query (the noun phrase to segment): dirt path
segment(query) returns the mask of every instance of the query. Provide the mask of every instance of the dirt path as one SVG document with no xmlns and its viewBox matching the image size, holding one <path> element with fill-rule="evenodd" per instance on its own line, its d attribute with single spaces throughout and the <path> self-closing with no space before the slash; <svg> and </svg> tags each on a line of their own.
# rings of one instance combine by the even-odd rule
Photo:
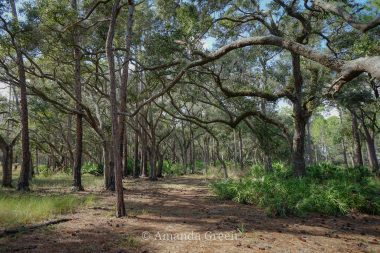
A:
<svg viewBox="0 0 380 253">
<path fill-rule="evenodd" d="M 207 190 L 207 181 L 198 177 L 180 177 L 178 178 L 169 178 L 156 182 L 150 182 L 143 179 L 125 181 L 126 190 L 125 196 L 128 214 L 127 218 L 118 219 L 113 217 L 113 195 L 106 192 L 93 192 L 100 197 L 96 205 L 69 216 L 72 221 L 0 239 L 0 252 L 129 252 L 227 252 L 380 252 L 380 216 L 352 215 L 345 217 L 322 217 L 318 216 L 309 218 L 268 218 L 263 211 L 251 206 L 238 204 L 228 201 L 216 200 Z"/>
</svg>

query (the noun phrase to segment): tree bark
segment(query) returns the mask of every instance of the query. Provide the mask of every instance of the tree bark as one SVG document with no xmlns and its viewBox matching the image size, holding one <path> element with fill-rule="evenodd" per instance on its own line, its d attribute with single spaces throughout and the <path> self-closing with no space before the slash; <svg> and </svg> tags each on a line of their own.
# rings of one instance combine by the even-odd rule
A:
<svg viewBox="0 0 380 253">
<path fill-rule="evenodd" d="M 75 149 L 75 153 L 73 171 L 73 180 L 72 191 L 83 191 L 84 189 L 82 185 L 81 176 L 82 159 L 83 149 L 83 118 L 81 102 L 82 100 L 82 95 L 81 72 L 81 65 L 80 34 L 77 27 L 75 25 L 73 33 L 73 42 L 74 48 L 73 52 L 74 58 L 74 76 L 75 84 L 74 86 L 76 102 L 76 109 L 78 112 L 76 115 L 76 130 Z M 77 4 L 77 0 L 71 0 L 71 6 L 77 14 L 79 13 Z"/>
<path fill-rule="evenodd" d="M 195 153 L 194 148 L 194 135 L 192 129 L 190 129 L 190 148 L 189 153 L 190 151 L 189 155 L 190 160 L 189 158 L 190 166 L 191 175 L 192 174 L 196 173 L 195 172 L 195 156 L 194 151 Z"/>
<path fill-rule="evenodd" d="M 20 88 L 20 107 L 21 129 L 22 153 L 22 162 L 19 180 L 17 186 L 17 190 L 22 191 L 29 191 L 29 185 L 30 163 L 29 136 L 28 113 L 27 91 L 26 74 L 22 52 L 15 39 L 15 47 L 17 60 L 18 76 L 18 80 Z M 11 7 L 13 20 L 19 28 L 19 24 L 15 0 L 9 0 Z"/>
<path fill-rule="evenodd" d="M 157 157 L 156 142 L 156 137 L 155 128 L 153 120 L 153 113 L 151 110 L 149 113 L 149 121 L 150 123 L 148 124 L 150 129 L 151 139 L 151 146 L 149 150 L 150 152 L 150 180 L 155 181 L 157 180 L 157 176 L 156 161 Z"/>
<path fill-rule="evenodd" d="M 115 190 L 115 185 L 114 166 L 114 161 L 109 141 L 103 141 L 103 145 L 102 150 L 103 148 L 104 174 L 104 186 L 106 190 L 113 191 Z"/>
<path fill-rule="evenodd" d="M 351 117 L 353 141 L 354 162 L 354 166 L 363 166 L 363 159 L 362 155 L 360 137 L 358 125 L 357 118 L 354 112 L 351 111 Z"/>
<path fill-rule="evenodd" d="M 133 0 L 128 0 L 128 9 L 127 20 L 126 27 L 127 25 L 125 40 L 125 49 L 126 49 L 124 57 L 123 70 L 121 77 L 120 93 L 119 98 L 119 107 L 120 107 L 119 111 L 122 112 L 126 112 L 127 84 L 128 84 L 129 70 L 130 55 L 132 40 L 132 36 L 134 8 L 135 8 Z M 118 137 L 120 141 L 120 148 L 121 158 L 124 159 L 124 174 L 126 174 L 127 164 L 127 152 L 123 152 L 124 150 L 123 145 L 127 150 L 127 137 L 125 129 L 125 122 L 126 118 L 124 114 L 120 113 L 119 116 L 119 122 Z"/>
<path fill-rule="evenodd" d="M 154 146 L 153 145 L 149 148 L 150 158 L 150 174 L 149 179 L 153 181 L 156 181 L 157 179 L 156 160 L 156 151 Z"/>
<path fill-rule="evenodd" d="M 208 167 L 210 162 L 210 150 L 209 143 L 210 137 L 208 136 L 207 135 L 204 139 L 204 163 L 205 173 L 207 174 Z"/>
<path fill-rule="evenodd" d="M 127 177 L 128 175 L 128 158 L 129 160 L 128 153 L 128 143 L 127 128 L 125 132 L 125 134 L 123 140 L 124 140 L 123 151 L 124 155 L 123 156 L 124 161 L 123 164 L 123 171 L 124 177 Z"/>
<path fill-rule="evenodd" d="M 310 117 L 307 121 L 306 126 L 307 131 L 306 138 L 306 148 L 307 160 L 307 164 L 310 165 L 313 163 L 313 158 L 312 145 L 310 129 Z"/>
<path fill-rule="evenodd" d="M 145 129 L 141 129 L 141 166 L 140 165 L 141 172 L 140 177 L 147 177 L 147 169 L 148 159 L 147 148 L 148 150 L 147 143 L 147 136 L 144 130 Z"/>
<path fill-rule="evenodd" d="M 135 133 L 134 154 L 134 163 L 133 176 L 134 178 L 138 178 L 140 174 L 139 163 L 139 134 L 137 130 Z M 138 122 L 136 125 L 138 130 Z M 137 120 L 136 121 L 137 123 Z"/>
<path fill-rule="evenodd" d="M 294 81 L 294 95 L 292 103 L 293 103 L 294 128 L 293 145 L 293 154 L 292 158 L 293 170 L 294 175 L 298 177 L 304 176 L 306 174 L 305 165 L 305 129 L 309 116 L 307 111 L 303 108 L 302 101 L 303 103 L 302 94 L 303 79 L 302 77 L 300 63 L 300 56 L 296 54 L 292 54 L 293 75 Z"/>
<path fill-rule="evenodd" d="M 372 136 L 369 129 L 365 122 L 363 113 L 362 113 L 361 117 L 362 127 L 363 125 L 364 134 L 366 142 L 367 151 L 368 157 L 368 161 L 371 168 L 374 173 L 379 173 L 379 164 L 377 159 L 375 141 L 373 134 Z"/>
<path fill-rule="evenodd" d="M 163 177 L 162 172 L 163 172 L 163 168 L 164 158 L 162 154 L 159 153 L 161 152 L 157 152 L 158 161 L 157 172 L 157 177 L 159 178 Z"/>
<path fill-rule="evenodd" d="M 112 150 L 114 154 L 115 170 L 115 179 L 116 201 L 116 216 L 121 217 L 126 215 L 123 193 L 122 170 L 122 163 L 120 151 L 120 142 L 123 141 L 119 139 L 120 136 L 118 131 L 120 130 L 118 114 L 118 109 L 116 95 L 116 80 L 115 67 L 113 47 L 113 41 L 115 33 L 116 19 L 118 9 L 120 0 L 115 0 L 112 9 L 111 18 L 107 35 L 106 46 L 106 53 L 108 64 L 110 80 L 110 100 L 111 108 L 112 130 Z"/>
<path fill-rule="evenodd" d="M 347 166 L 348 168 L 348 161 L 347 152 L 346 141 L 345 136 L 343 136 L 342 141 L 343 157 L 344 163 L 346 168 Z M 341 108 L 338 108 L 339 112 L 340 124 L 342 128 L 343 125 L 343 113 Z"/>
<path fill-rule="evenodd" d="M 243 170 L 244 168 L 243 152 L 243 142 L 242 137 L 241 130 L 240 128 L 238 133 L 239 141 L 239 159 L 240 169 Z"/>
<path fill-rule="evenodd" d="M 12 168 L 13 148 L 12 146 L 6 145 L 7 146 L 2 146 L 3 157 L 2 164 L 3 171 L 2 186 L 5 187 L 12 187 Z"/>
<path fill-rule="evenodd" d="M 217 140 L 216 143 L 217 141 L 216 146 L 216 155 L 222 166 L 222 167 L 224 174 L 224 178 L 228 179 L 228 174 L 227 167 L 222 156 L 220 154 L 219 143 Z"/>
</svg>

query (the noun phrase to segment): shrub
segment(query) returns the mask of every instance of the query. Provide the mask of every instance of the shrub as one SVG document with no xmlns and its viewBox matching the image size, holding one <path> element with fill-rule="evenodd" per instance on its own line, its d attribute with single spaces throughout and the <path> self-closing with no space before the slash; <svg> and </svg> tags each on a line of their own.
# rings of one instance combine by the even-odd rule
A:
<svg viewBox="0 0 380 253">
<path fill-rule="evenodd" d="M 163 175 L 176 176 L 185 174 L 184 173 L 183 167 L 181 164 L 173 163 L 168 160 L 164 160 L 163 165 Z"/>
<path fill-rule="evenodd" d="M 82 166 L 82 174 L 89 174 L 97 176 L 99 176 L 103 175 L 103 166 L 101 164 L 97 164 L 88 162 Z"/>
<path fill-rule="evenodd" d="M 53 170 L 52 170 L 48 167 L 45 165 L 38 165 L 36 169 L 37 169 L 38 173 L 45 177 L 52 176 L 50 175 L 54 174 Z"/>
<path fill-rule="evenodd" d="M 295 178 L 291 176 L 291 170 L 280 164 L 274 164 L 273 168 L 273 172 L 267 172 L 262 167 L 253 166 L 248 175 L 237 181 L 231 180 L 225 180 L 212 182 L 210 186 L 212 191 L 220 198 L 225 199 L 230 199 L 240 203 L 253 204 L 265 209 L 269 215 L 276 215 L 280 216 L 291 215 L 303 216 L 312 213 L 317 213 L 331 215 L 343 215 L 348 213 L 353 210 L 371 214 L 380 214 L 380 187 L 377 179 L 370 173 L 368 169 L 359 167 L 347 169 L 341 167 L 324 164 L 312 166 L 307 168 L 307 175 L 302 178 Z"/>
</svg>

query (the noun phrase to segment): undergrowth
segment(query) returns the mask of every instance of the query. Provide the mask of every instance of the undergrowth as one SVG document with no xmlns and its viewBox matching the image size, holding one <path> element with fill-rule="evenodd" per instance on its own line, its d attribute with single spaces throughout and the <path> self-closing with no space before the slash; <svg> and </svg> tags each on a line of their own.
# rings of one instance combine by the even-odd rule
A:
<svg viewBox="0 0 380 253">
<path fill-rule="evenodd" d="M 93 203 L 94 197 L 90 195 L 84 196 L 79 196 L 70 194 L 68 195 L 39 195 L 35 193 L 28 193 L 8 192 L 0 191 L 0 226 L 5 227 L 29 224 L 53 218 L 59 215 L 71 213 L 84 206 Z"/>
<path fill-rule="evenodd" d="M 215 181 L 210 185 L 212 191 L 221 199 L 230 199 L 240 203 L 251 204 L 265 209 L 269 215 L 282 216 L 291 215 L 304 216 L 311 213 L 316 213 L 330 215 L 343 215 L 353 211 L 357 211 L 369 214 L 380 214 L 380 185 L 378 180 L 370 173 L 368 169 L 360 167 L 352 168 L 347 168 L 325 164 L 311 166 L 307 168 L 307 176 L 300 178 L 293 177 L 290 169 L 280 164 L 275 164 L 272 172 L 268 172 L 258 166 L 254 166 L 247 175 L 237 180 L 230 179 Z"/>
</svg>

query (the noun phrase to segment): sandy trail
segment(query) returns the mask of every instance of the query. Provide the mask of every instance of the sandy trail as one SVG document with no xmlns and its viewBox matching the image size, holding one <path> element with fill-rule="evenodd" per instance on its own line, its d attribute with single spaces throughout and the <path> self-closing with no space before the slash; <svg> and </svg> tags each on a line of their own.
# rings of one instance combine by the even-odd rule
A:
<svg viewBox="0 0 380 253">
<path fill-rule="evenodd" d="M 0 252 L 129 252 L 211 252 L 380 252 L 380 217 L 356 214 L 345 217 L 328 217 L 316 216 L 305 218 L 278 218 L 268 217 L 263 211 L 252 206 L 239 204 L 229 201 L 220 201 L 209 193 L 206 180 L 198 176 L 186 176 L 175 178 L 166 178 L 157 182 L 151 182 L 144 179 L 125 180 L 125 195 L 128 217 L 119 219 L 114 217 L 114 195 L 108 192 L 92 191 L 98 198 L 96 205 L 66 216 L 74 220 L 36 230 L 5 237 L 0 239 Z"/>
</svg>

